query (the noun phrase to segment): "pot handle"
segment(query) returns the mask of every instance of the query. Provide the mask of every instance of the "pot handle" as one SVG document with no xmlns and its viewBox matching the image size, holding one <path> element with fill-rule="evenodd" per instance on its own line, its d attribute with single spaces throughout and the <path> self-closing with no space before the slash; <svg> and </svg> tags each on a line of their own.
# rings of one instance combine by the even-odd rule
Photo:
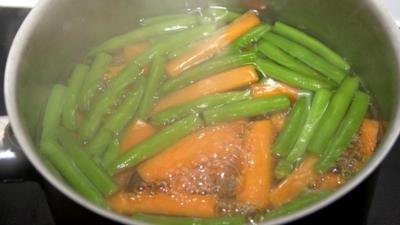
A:
<svg viewBox="0 0 400 225">
<path fill-rule="evenodd" d="M 0 182 L 4 182 L 8 183 L 13 182 L 21 182 L 27 180 L 34 180 L 37 176 L 36 172 L 24 154 L 22 150 L 15 137 L 10 125 L 9 120 L 7 116 L 0 116 Z"/>
</svg>

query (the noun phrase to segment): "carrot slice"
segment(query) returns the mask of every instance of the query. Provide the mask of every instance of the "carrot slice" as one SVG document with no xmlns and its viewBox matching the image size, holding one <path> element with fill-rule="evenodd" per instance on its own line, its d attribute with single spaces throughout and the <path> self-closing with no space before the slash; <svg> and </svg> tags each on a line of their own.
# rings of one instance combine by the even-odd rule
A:
<svg viewBox="0 0 400 225">
<path fill-rule="evenodd" d="M 208 218 L 216 216 L 216 207 L 217 203 L 216 199 L 210 196 L 177 194 L 173 195 L 162 193 L 157 193 L 152 195 L 143 193 L 139 194 L 129 193 L 119 193 L 108 199 L 109 206 L 115 211 L 122 214 L 144 213 L 163 215 L 184 216 L 191 217 Z"/>
<path fill-rule="evenodd" d="M 245 122 L 235 122 L 232 123 L 206 128 L 192 134 L 186 137 L 176 144 L 152 158 L 146 161 L 139 166 L 137 170 L 142 179 L 148 183 L 157 181 L 166 180 L 175 171 L 180 168 L 192 168 L 201 158 L 224 154 L 226 154 L 225 149 L 226 149 L 225 145 L 228 144 L 237 146 L 241 143 L 238 137 L 238 131 L 240 127 Z"/>
<path fill-rule="evenodd" d="M 159 112 L 167 108 L 188 102 L 189 102 L 204 96 L 236 89 L 246 86 L 258 81 L 258 76 L 254 66 L 251 65 L 238 68 L 221 73 L 200 81 L 175 92 L 160 100 L 154 108 L 153 113 Z"/>
<path fill-rule="evenodd" d="M 239 192 L 237 195 L 237 201 L 243 204 L 248 204 L 256 207 L 260 209 L 262 208 L 266 208 L 269 200 L 269 191 L 271 187 L 273 174 L 272 169 L 272 157 L 271 148 L 275 134 L 274 128 L 270 120 L 265 120 L 254 123 L 251 128 L 245 139 L 245 153 L 243 169 L 243 181 L 239 188 Z"/>
<path fill-rule="evenodd" d="M 136 120 L 127 128 L 122 138 L 121 143 L 121 153 L 123 153 L 130 149 L 134 146 L 142 142 L 157 132 L 157 129 L 145 122 L 140 120 Z"/>
<path fill-rule="evenodd" d="M 255 98 L 261 98 L 274 96 L 281 95 L 287 95 L 292 102 L 296 101 L 298 97 L 298 93 L 299 91 L 295 88 L 289 86 L 285 84 L 278 82 L 275 81 L 269 78 L 266 82 L 262 83 L 253 84 L 251 87 L 252 96 Z"/>
<path fill-rule="evenodd" d="M 280 113 L 275 113 L 271 115 L 270 119 L 275 129 L 277 135 L 278 134 L 282 131 L 282 130 L 286 122 L 287 117 L 287 113 L 285 112 L 278 112 Z"/>
<path fill-rule="evenodd" d="M 333 173 L 327 173 L 319 177 L 317 185 L 317 189 L 320 190 L 334 190 L 336 189 L 345 182 L 344 178 L 341 175 Z"/>
<path fill-rule="evenodd" d="M 176 76 L 180 74 L 184 71 L 211 58 L 216 54 L 221 51 L 227 46 L 254 27 L 260 24 L 260 20 L 257 16 L 255 12 L 249 11 L 240 17 L 229 25 L 223 28 L 214 35 L 208 38 L 191 48 L 185 53 L 168 63 L 166 67 L 166 71 L 171 77 Z"/>
<path fill-rule="evenodd" d="M 127 63 L 128 62 L 151 47 L 151 42 L 147 41 L 146 42 L 138 43 L 127 47 L 123 49 L 119 56 L 120 62 L 109 66 L 104 76 L 105 81 L 106 80 L 110 80 L 114 78 L 126 67 Z M 144 73 L 145 75 L 148 70 L 148 66 L 144 66 Z"/>
<path fill-rule="evenodd" d="M 301 193 L 302 193 L 307 186 L 319 176 L 314 172 L 313 167 L 317 163 L 319 159 L 314 156 L 308 156 L 298 168 L 283 181 L 276 187 L 271 190 L 270 197 L 270 201 L 274 208 L 278 207 L 284 204 L 289 202 L 297 197 Z"/>
<path fill-rule="evenodd" d="M 365 119 L 362 124 L 360 130 L 359 149 L 362 154 L 366 158 L 370 157 L 373 154 L 377 144 L 378 133 L 379 131 L 379 126 L 380 126 L 378 121 L 369 119 Z"/>
</svg>

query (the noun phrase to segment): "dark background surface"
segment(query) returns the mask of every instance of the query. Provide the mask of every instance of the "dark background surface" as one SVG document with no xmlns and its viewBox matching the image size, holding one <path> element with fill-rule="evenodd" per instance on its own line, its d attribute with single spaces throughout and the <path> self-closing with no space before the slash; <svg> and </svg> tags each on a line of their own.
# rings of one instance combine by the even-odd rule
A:
<svg viewBox="0 0 400 225">
<path fill-rule="evenodd" d="M 12 174 L 11 179 L 4 180 L 5 176 L 0 176 L 0 225 L 51 224 L 116 224 L 84 209 L 68 199 L 44 180 L 32 167 L 24 168 L 23 173 Z M 395 225 L 400 224 L 400 181 L 399 177 L 400 167 L 400 141 L 398 141 L 390 154 L 379 169 L 353 191 L 332 205 L 312 215 L 292 224 L 296 225 L 329 224 L 349 224 L 356 225 L 360 224 L 377 225 Z M 0 73 L 3 74 L 9 47 L 18 28 L 30 9 L 0 8 Z M 6 115 L 3 91 L 1 91 L 0 106 L 0 115 Z M 7 172 L 1 164 L 5 164 L 0 159 L 0 169 Z M 1 87 L 3 87 L 3 76 L 1 76 Z"/>
</svg>

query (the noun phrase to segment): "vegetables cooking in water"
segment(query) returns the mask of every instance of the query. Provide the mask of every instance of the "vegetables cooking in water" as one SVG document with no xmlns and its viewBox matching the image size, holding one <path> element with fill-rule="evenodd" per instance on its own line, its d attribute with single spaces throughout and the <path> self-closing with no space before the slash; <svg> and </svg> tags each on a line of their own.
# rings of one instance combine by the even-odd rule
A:
<svg viewBox="0 0 400 225">
<path fill-rule="evenodd" d="M 76 192 L 95 204 L 144 222 L 164 225 L 181 224 L 207 224 L 241 225 L 265 221 L 296 212 L 328 196 L 353 176 L 373 154 L 379 140 L 381 124 L 374 116 L 370 98 L 346 60 L 319 40 L 292 26 L 278 21 L 274 24 L 263 23 L 254 10 L 242 14 L 221 8 L 212 8 L 141 19 L 139 27 L 130 32 L 116 36 L 95 46 L 81 63 L 75 66 L 68 81 L 53 87 L 44 113 L 40 148 L 43 155 Z"/>
</svg>

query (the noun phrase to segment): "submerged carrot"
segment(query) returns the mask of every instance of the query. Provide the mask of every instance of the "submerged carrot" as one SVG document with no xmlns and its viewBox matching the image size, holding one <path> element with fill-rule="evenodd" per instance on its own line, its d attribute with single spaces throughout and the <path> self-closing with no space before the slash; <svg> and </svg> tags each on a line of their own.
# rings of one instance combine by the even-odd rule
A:
<svg viewBox="0 0 400 225">
<path fill-rule="evenodd" d="M 360 130 L 359 149 L 363 156 L 367 158 L 371 156 L 373 154 L 377 144 L 377 141 L 379 129 L 379 122 L 375 120 L 368 119 L 364 119 L 364 120 L 361 126 Z"/>
<path fill-rule="evenodd" d="M 316 184 L 316 188 L 319 190 L 328 191 L 337 189 L 337 188 L 345 182 L 344 178 L 339 174 L 334 173 L 330 172 L 331 173 L 327 173 L 319 177 Z"/>
<path fill-rule="evenodd" d="M 139 166 L 137 170 L 142 179 L 148 183 L 167 179 L 173 172 L 180 168 L 190 168 L 203 157 L 208 157 L 216 155 L 224 154 L 225 147 L 224 143 L 227 143 L 231 145 L 239 145 L 240 143 L 237 133 L 238 128 L 245 123 L 243 122 L 236 122 L 232 123 L 206 128 L 192 134 L 186 137 L 176 144 L 152 158 L 146 161 Z"/>
<path fill-rule="evenodd" d="M 187 87 L 177 91 L 160 100 L 156 105 L 153 111 L 153 113 L 159 112 L 167 108 L 188 102 L 211 94 L 223 92 L 240 88 L 251 84 L 255 82 L 259 79 L 256 71 L 254 66 L 244 66 L 239 68 L 238 68 L 221 73 L 200 81 Z"/>
<path fill-rule="evenodd" d="M 103 79 L 110 80 L 117 76 L 126 66 L 129 61 L 136 57 L 140 54 L 147 50 L 151 46 L 151 42 L 149 41 L 145 41 L 147 42 L 143 42 L 128 46 L 122 50 L 120 54 L 121 60 L 123 62 L 116 64 L 118 65 L 112 65 L 108 67 L 106 72 Z M 147 67 L 144 67 L 144 70 L 147 70 Z"/>
<path fill-rule="evenodd" d="M 151 195 L 144 193 L 140 194 L 128 193 L 120 193 L 109 198 L 108 203 L 111 208 L 115 211 L 122 214 L 145 213 L 162 215 L 185 216 L 189 217 L 210 218 L 216 216 L 216 207 L 217 203 L 216 199 L 210 196 L 177 194 L 171 195 L 163 193 L 159 193 Z"/>
<path fill-rule="evenodd" d="M 270 197 L 270 202 L 275 208 L 283 205 L 284 204 L 289 202 L 297 197 L 298 195 L 302 193 L 307 186 L 319 176 L 315 173 L 313 169 L 314 165 L 318 162 L 318 158 L 314 156 L 308 156 L 299 167 L 276 187 L 271 190 Z"/>
<path fill-rule="evenodd" d="M 238 190 L 237 198 L 238 202 L 254 206 L 260 209 L 267 207 L 269 199 L 269 193 L 272 181 L 272 157 L 271 148 L 275 134 L 274 128 L 270 120 L 263 120 L 265 121 L 260 121 L 253 124 L 249 132 L 245 138 L 245 153 L 243 169 L 243 181 Z"/>
<path fill-rule="evenodd" d="M 180 74 L 184 71 L 196 65 L 209 59 L 222 50 L 238 38 L 250 30 L 261 23 L 255 12 L 249 11 L 237 19 L 229 25 L 223 28 L 214 35 L 208 38 L 191 48 L 185 53 L 168 63 L 166 68 L 168 75 L 172 76 L 176 76 Z"/>
<path fill-rule="evenodd" d="M 127 128 L 122 138 L 121 143 L 121 153 L 125 152 L 136 145 L 140 143 L 157 132 L 157 129 L 145 122 L 140 120 L 136 120 Z"/>
<path fill-rule="evenodd" d="M 117 183 L 120 190 L 124 190 L 128 186 L 132 176 L 135 171 L 134 172 L 134 168 L 130 168 L 132 169 L 129 169 L 113 176 L 113 180 Z"/>
<path fill-rule="evenodd" d="M 295 88 L 289 86 L 279 82 L 277 82 L 269 78 L 266 82 L 254 84 L 251 87 L 251 92 L 253 97 L 255 98 L 259 98 L 275 96 L 280 95 L 287 95 L 292 102 L 296 101 L 298 94 L 299 91 Z"/>
<path fill-rule="evenodd" d="M 282 131 L 282 130 L 286 122 L 287 118 L 287 113 L 285 112 L 279 112 L 271 115 L 270 119 L 273 125 L 277 135 L 278 134 Z"/>
</svg>

